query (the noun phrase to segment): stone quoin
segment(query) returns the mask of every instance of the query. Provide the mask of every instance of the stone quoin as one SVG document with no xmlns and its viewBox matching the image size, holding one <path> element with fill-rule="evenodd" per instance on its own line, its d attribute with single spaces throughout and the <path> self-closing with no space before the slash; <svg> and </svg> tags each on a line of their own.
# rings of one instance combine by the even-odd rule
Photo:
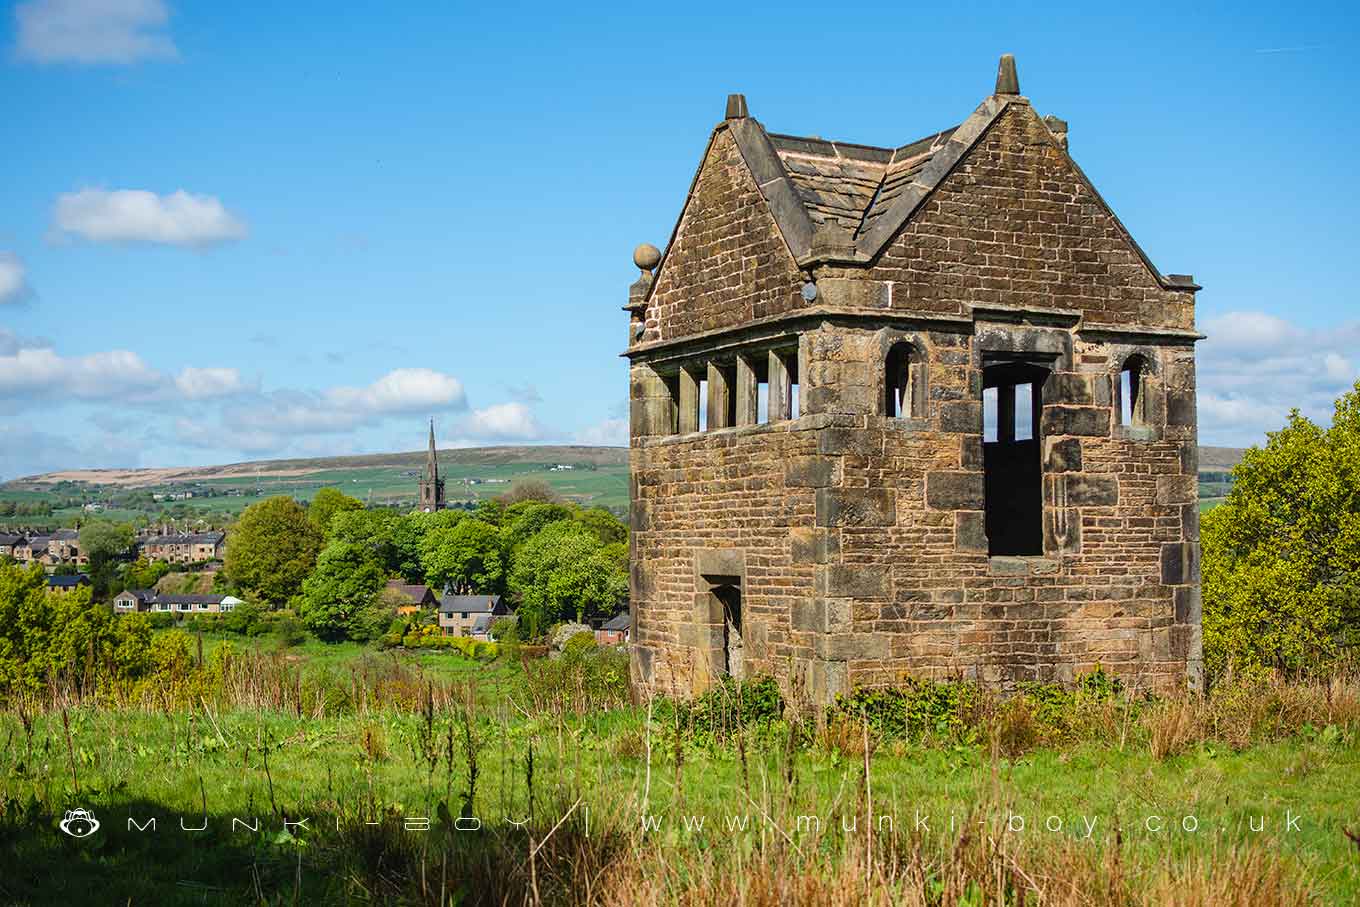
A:
<svg viewBox="0 0 1360 907">
<path fill-rule="evenodd" d="M 824 702 L 859 685 L 891 684 L 905 677 L 968 677 L 1005 690 L 1023 681 L 1065 681 L 1100 665 L 1137 687 L 1163 690 L 1202 682 L 1196 446 L 1194 280 L 1158 272 L 1068 154 L 1068 123 L 1036 113 L 1020 90 L 1014 59 L 1002 57 L 994 91 L 960 125 L 892 149 L 770 133 L 750 115 L 744 96 L 732 95 L 711 137 L 666 250 L 642 244 L 633 255 L 641 274 L 629 290 L 632 672 L 638 691 L 698 693 L 722 676 L 772 675 Z"/>
</svg>

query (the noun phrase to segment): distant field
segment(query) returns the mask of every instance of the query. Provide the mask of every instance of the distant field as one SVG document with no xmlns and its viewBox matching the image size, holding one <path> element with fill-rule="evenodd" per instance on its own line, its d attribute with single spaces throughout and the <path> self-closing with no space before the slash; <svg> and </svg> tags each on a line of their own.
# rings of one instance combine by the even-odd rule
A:
<svg viewBox="0 0 1360 907">
<path fill-rule="evenodd" d="M 106 507 L 102 515 L 121 520 L 170 518 L 224 524 L 261 497 L 284 494 L 306 501 L 323 487 L 335 487 L 372 505 L 408 507 L 416 503 L 416 485 L 425 457 L 424 451 L 344 457 L 263 461 L 196 468 L 131 470 L 75 470 L 30 477 L 0 485 L 0 501 L 19 505 L 48 504 L 54 508 L 50 517 L 0 516 L 0 525 L 71 524 L 84 515 L 82 504 L 96 502 Z M 621 513 L 628 505 L 628 469 L 626 448 L 526 446 L 444 450 L 439 453 L 441 473 L 446 479 L 446 498 L 451 504 L 472 503 L 502 494 L 518 480 L 544 480 L 561 495 L 588 506 L 604 506 Z M 1229 471 L 1242 458 L 1240 449 L 1201 447 L 1201 510 L 1219 504 L 1231 488 Z M 191 499 L 171 502 L 167 496 L 192 491 Z M 555 465 L 570 465 L 571 469 L 551 469 Z M 156 493 L 167 497 L 161 501 L 151 499 Z"/>
<path fill-rule="evenodd" d="M 120 520 L 154 519 L 203 520 L 217 524 L 230 520 L 251 503 L 268 496 L 284 494 L 306 501 L 323 487 L 335 487 L 372 505 L 414 507 L 418 479 L 426 457 L 424 451 L 370 456 L 268 461 L 189 469 L 107 470 L 78 470 L 34 476 L 0 485 L 0 501 L 22 505 L 47 504 L 53 508 L 51 515 L 0 515 L 0 525 L 71 524 L 88 513 L 82 505 L 98 502 L 103 508 L 101 515 Z M 503 447 L 439 451 L 439 462 L 449 504 L 474 503 L 504 493 L 520 480 L 543 480 L 562 496 L 587 506 L 604 506 L 619 512 L 627 508 L 627 449 L 596 447 Z M 191 492 L 192 498 L 171 501 L 170 496 Z"/>
</svg>

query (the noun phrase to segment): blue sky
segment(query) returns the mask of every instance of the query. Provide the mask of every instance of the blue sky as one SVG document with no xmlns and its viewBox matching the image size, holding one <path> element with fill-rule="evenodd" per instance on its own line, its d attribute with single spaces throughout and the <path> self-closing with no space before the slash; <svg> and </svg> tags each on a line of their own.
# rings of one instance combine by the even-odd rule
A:
<svg viewBox="0 0 1360 907">
<path fill-rule="evenodd" d="M 1094 8 L 1002 5 L 842 7 L 749 4 L 589 7 L 551 5 L 166 3 L 161 0 L 30 0 L 4 9 L 0 71 L 7 129 L 0 195 L 0 478 L 64 467 L 200 464 L 261 457 L 417 449 L 432 415 L 443 443 L 626 442 L 625 301 L 634 244 L 666 240 L 727 92 L 746 92 L 752 113 L 771 130 L 893 146 L 959 122 L 991 89 L 999 53 L 1017 54 L 1022 89 L 1039 111 L 1069 120 L 1072 153 L 1161 270 L 1199 279 L 1201 443 L 1253 444 L 1294 405 L 1323 420 L 1360 369 L 1360 310 L 1350 269 L 1357 230 L 1356 11 L 1353 5 Z"/>
</svg>

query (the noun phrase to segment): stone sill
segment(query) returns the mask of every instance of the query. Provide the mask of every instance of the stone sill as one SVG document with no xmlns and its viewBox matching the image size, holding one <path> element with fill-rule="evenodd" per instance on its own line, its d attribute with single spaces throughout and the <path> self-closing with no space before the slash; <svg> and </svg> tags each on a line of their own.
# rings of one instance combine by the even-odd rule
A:
<svg viewBox="0 0 1360 907">
<path fill-rule="evenodd" d="M 995 576 L 1026 576 L 1058 573 L 1060 565 L 1059 559 L 1044 556 L 1004 556 L 994 555 L 989 557 L 989 572 Z"/>
<path fill-rule="evenodd" d="M 858 423 L 858 417 L 841 414 L 818 413 L 803 415 L 796 419 L 769 422 L 669 435 L 633 438 L 634 446 L 649 447 L 685 443 L 711 438 L 736 438 L 778 432 L 814 430 L 837 426 L 854 425 Z"/>
</svg>

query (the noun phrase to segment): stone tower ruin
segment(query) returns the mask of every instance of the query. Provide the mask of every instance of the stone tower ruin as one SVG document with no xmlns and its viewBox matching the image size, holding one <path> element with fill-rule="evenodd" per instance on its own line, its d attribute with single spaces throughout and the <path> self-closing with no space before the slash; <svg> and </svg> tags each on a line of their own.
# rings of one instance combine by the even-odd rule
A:
<svg viewBox="0 0 1360 907">
<path fill-rule="evenodd" d="M 1066 123 L 1038 115 L 1020 91 L 1013 60 L 1005 56 L 993 92 L 960 125 L 892 149 L 770 133 L 749 115 L 744 97 L 733 94 L 711 137 L 665 252 L 643 245 L 634 253 L 641 275 L 629 292 L 633 670 L 639 688 L 688 694 L 724 675 L 766 674 L 801 683 L 821 702 L 861 685 L 894 683 L 904 676 L 964 676 L 1004 688 L 1025 680 L 1067 680 L 1098 665 L 1143 688 L 1198 687 L 1201 665 L 1195 380 L 1194 279 L 1158 272 L 1068 153 Z"/>
</svg>

